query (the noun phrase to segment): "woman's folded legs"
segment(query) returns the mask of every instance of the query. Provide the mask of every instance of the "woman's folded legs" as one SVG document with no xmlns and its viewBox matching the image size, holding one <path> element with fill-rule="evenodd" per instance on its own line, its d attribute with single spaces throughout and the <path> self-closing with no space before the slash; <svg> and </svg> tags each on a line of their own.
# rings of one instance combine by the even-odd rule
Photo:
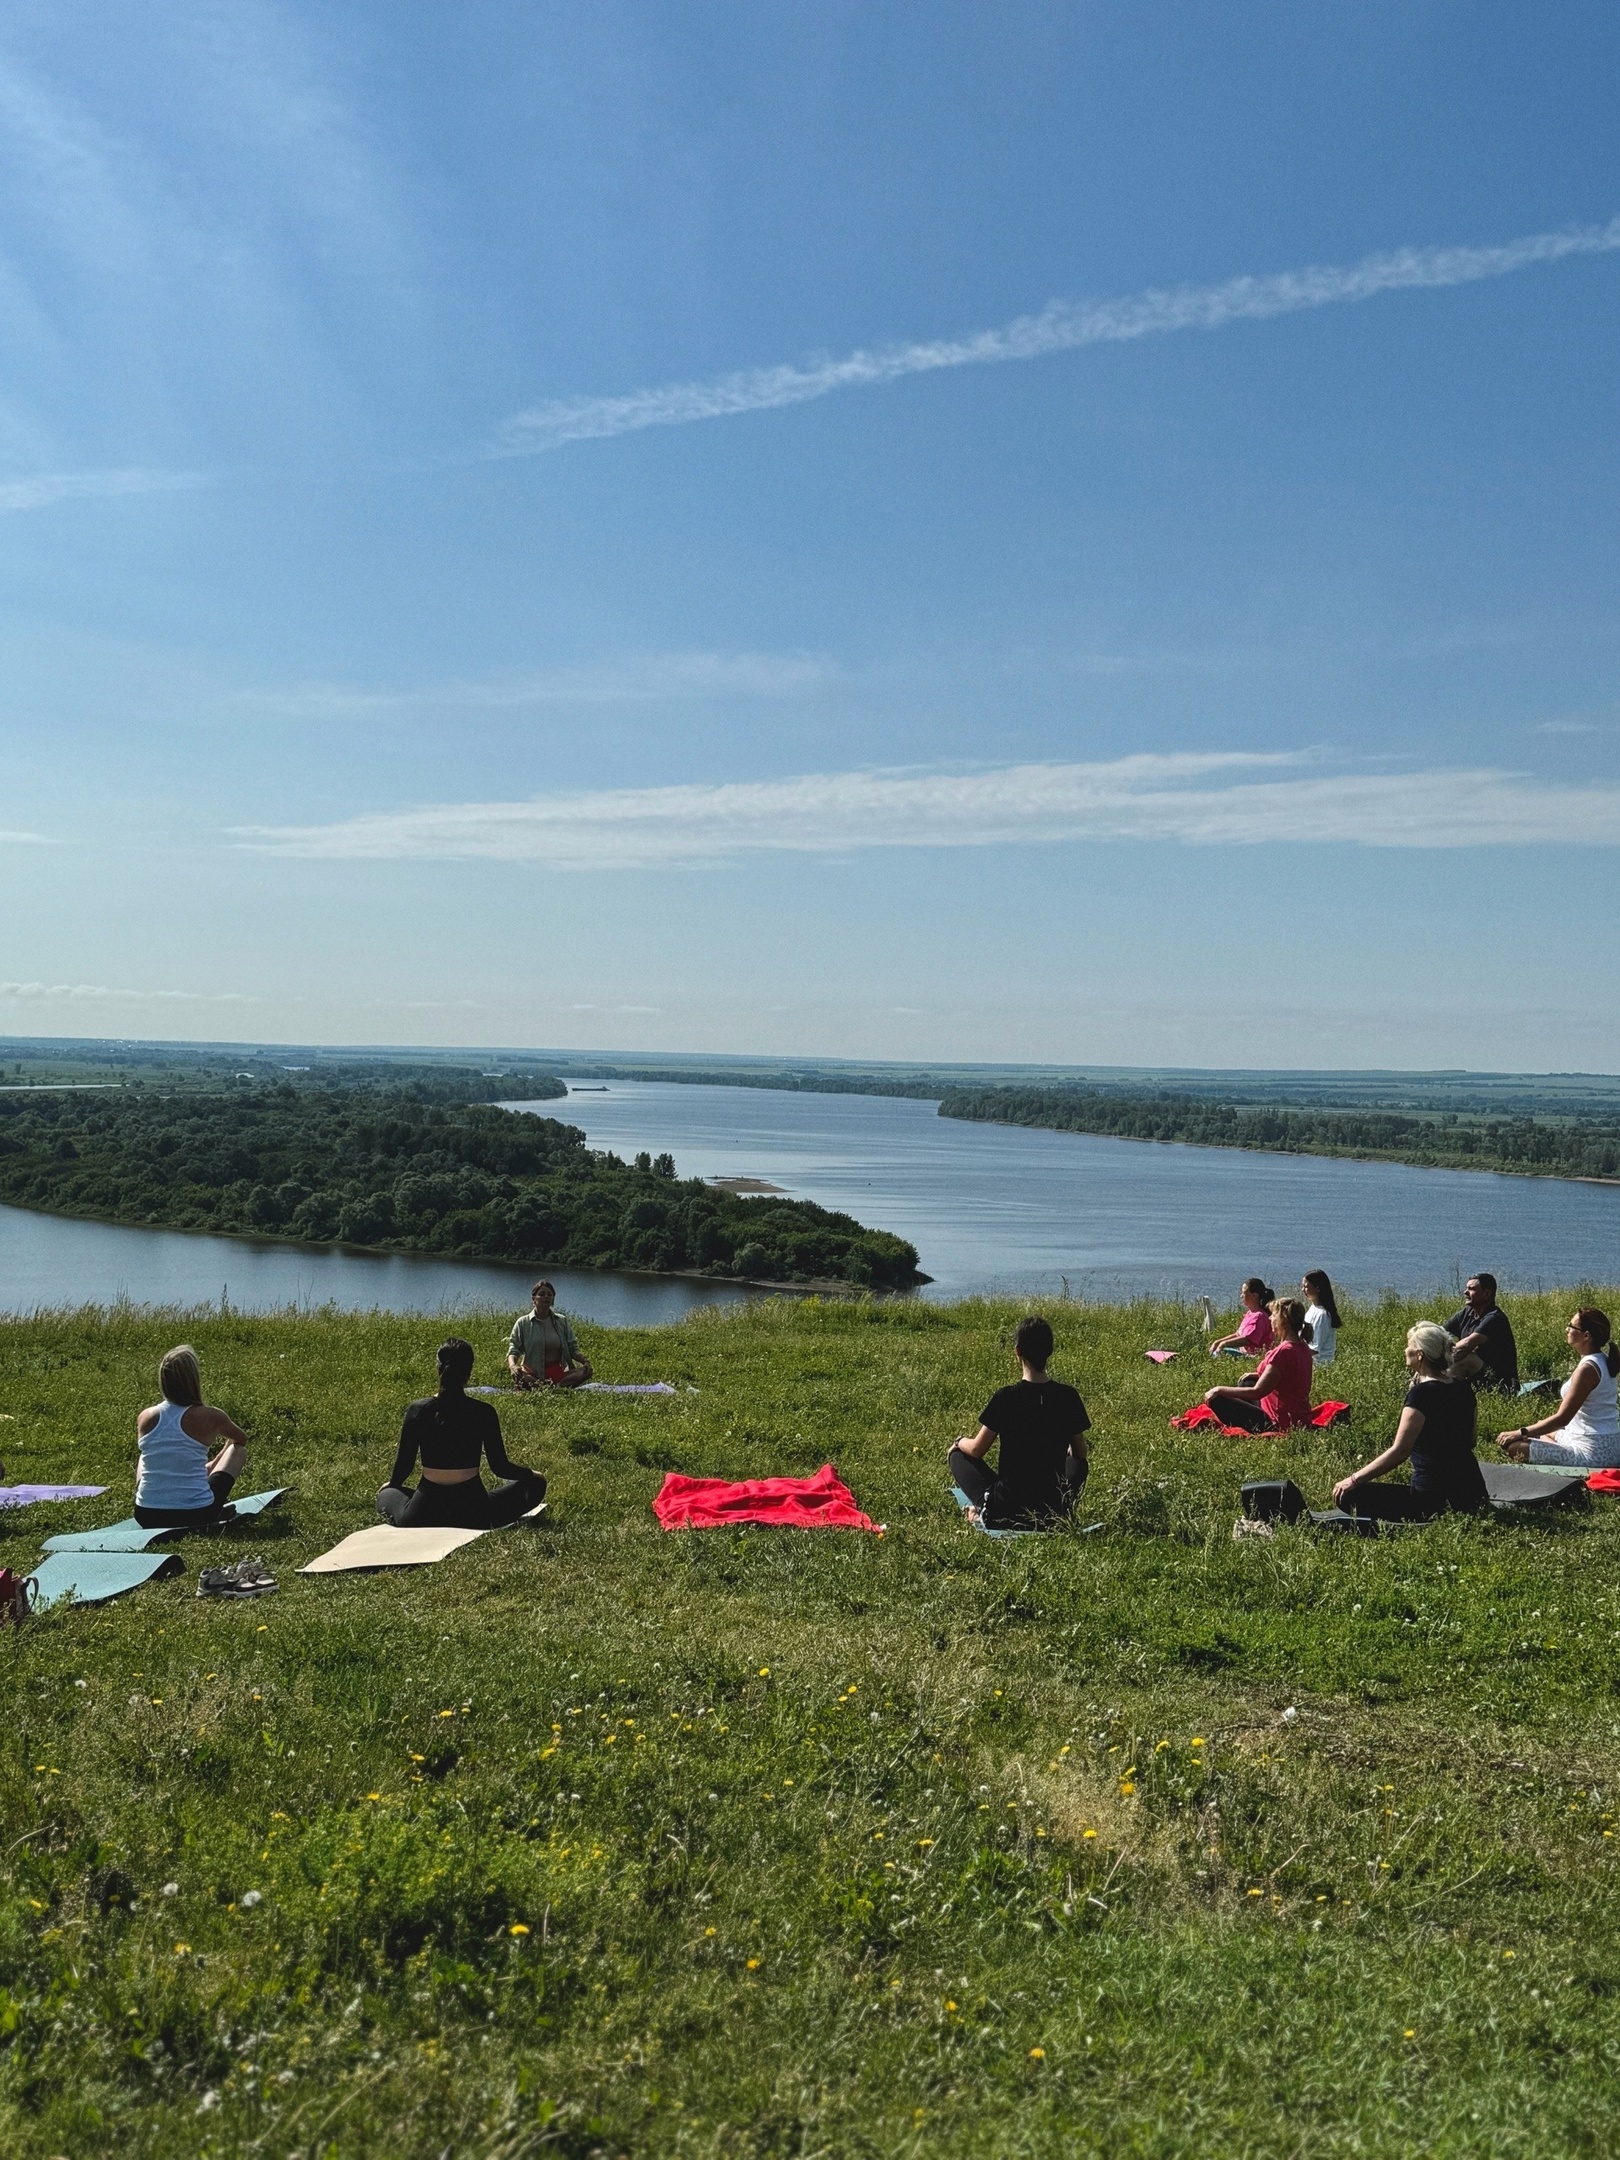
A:
<svg viewBox="0 0 1620 2160">
<path fill-rule="evenodd" d="M 506 1526 L 530 1511 L 545 1496 L 546 1477 L 517 1465 L 513 1477 L 488 1490 L 477 1477 L 448 1484 L 423 1478 L 413 1490 L 391 1485 L 379 1489 L 377 1500 L 378 1513 L 399 1527 L 451 1527 L 483 1530 Z"/>
</svg>

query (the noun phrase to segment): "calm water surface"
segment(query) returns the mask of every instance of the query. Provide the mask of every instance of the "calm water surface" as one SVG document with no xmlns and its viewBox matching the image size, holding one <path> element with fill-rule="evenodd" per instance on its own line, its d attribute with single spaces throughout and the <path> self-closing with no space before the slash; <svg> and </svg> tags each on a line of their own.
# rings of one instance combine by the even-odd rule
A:
<svg viewBox="0 0 1620 2160">
<path fill-rule="evenodd" d="M 1512 1287 L 1620 1281 L 1620 1188 L 1146 1143 L 941 1120 L 927 1101 L 615 1081 L 606 1090 L 525 1107 L 583 1126 L 592 1145 L 621 1154 L 672 1152 L 682 1176 L 753 1176 L 911 1239 L 934 1282 L 923 1295 L 941 1299 L 979 1292 L 1051 1298 L 1068 1282 L 1075 1295 L 1209 1294 L 1230 1307 L 1238 1279 L 1252 1271 L 1290 1287 L 1306 1267 L 1323 1266 L 1350 1291 L 1432 1290 L 1486 1267 Z M 248 1312 L 302 1305 L 430 1313 L 523 1306 L 533 1269 L 93 1224 L 0 1207 L 0 1312 L 115 1300 L 187 1307 L 221 1300 Z M 564 1309 L 605 1325 L 649 1325 L 676 1320 L 699 1305 L 734 1302 L 750 1294 L 735 1288 L 550 1267 Z"/>
<path fill-rule="evenodd" d="M 592 1145 L 620 1153 L 671 1151 L 683 1176 L 753 1176 L 911 1239 L 934 1282 L 924 1296 L 946 1298 L 977 1292 L 1053 1295 L 1066 1275 L 1076 1295 L 1209 1292 L 1229 1306 L 1238 1280 L 1253 1271 L 1291 1289 L 1306 1267 L 1322 1267 L 1352 1291 L 1428 1291 L 1482 1268 L 1517 1286 L 1620 1282 L 1620 1187 L 1127 1141 L 940 1119 L 932 1102 L 615 1080 L 605 1093 L 571 1091 L 567 1104 L 533 1106 L 584 1128 Z"/>
<path fill-rule="evenodd" d="M 0 1312 L 21 1313 L 45 1307 L 108 1303 L 122 1297 L 143 1305 L 192 1307 L 227 1302 L 245 1313 L 332 1304 L 345 1309 L 430 1313 L 525 1307 L 536 1269 L 491 1263 L 461 1262 L 92 1223 L 0 1206 Z M 646 1326 L 675 1321 L 701 1304 L 733 1303 L 752 1294 L 736 1287 L 548 1267 L 562 1310 L 601 1324 Z"/>
</svg>

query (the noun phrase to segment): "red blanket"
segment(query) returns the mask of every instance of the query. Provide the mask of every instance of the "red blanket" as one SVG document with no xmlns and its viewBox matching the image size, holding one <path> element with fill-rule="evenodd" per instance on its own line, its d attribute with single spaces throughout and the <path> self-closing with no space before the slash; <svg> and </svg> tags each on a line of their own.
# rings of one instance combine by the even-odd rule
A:
<svg viewBox="0 0 1620 2160">
<path fill-rule="evenodd" d="M 1620 1469 L 1611 1467 L 1597 1470 L 1586 1479 L 1588 1489 L 1601 1493 L 1620 1493 Z"/>
<path fill-rule="evenodd" d="M 721 1527 L 729 1524 L 753 1523 L 802 1528 L 844 1528 L 881 1533 L 881 1528 L 862 1512 L 830 1463 L 808 1478 L 772 1478 L 735 1482 L 669 1473 L 652 1506 L 663 1529 Z"/>
<path fill-rule="evenodd" d="M 1171 1428 L 1182 1431 L 1216 1430 L 1228 1437 L 1241 1438 L 1266 1437 L 1265 1432 L 1251 1433 L 1245 1428 L 1222 1424 L 1214 1410 L 1206 1404 L 1199 1404 L 1170 1420 Z M 1348 1420 L 1351 1406 L 1342 1402 L 1325 1402 L 1315 1410 L 1309 1422 L 1312 1429 L 1324 1429 Z"/>
</svg>

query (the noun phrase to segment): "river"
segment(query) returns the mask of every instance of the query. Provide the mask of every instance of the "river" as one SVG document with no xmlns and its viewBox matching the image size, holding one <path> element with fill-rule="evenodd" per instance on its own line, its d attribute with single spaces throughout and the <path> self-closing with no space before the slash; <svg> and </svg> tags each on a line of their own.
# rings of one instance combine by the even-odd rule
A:
<svg viewBox="0 0 1620 2160">
<path fill-rule="evenodd" d="M 1305 1267 L 1322 1267 L 1352 1293 L 1441 1291 L 1484 1267 L 1511 1289 L 1620 1282 L 1620 1189 L 1557 1181 L 1139 1142 L 940 1119 L 932 1102 L 615 1080 L 603 1090 L 571 1089 L 568 1101 L 518 1105 L 583 1126 L 591 1144 L 625 1155 L 672 1152 L 681 1176 L 753 1177 L 911 1239 L 929 1276 L 928 1299 L 987 1293 L 1039 1300 L 1062 1296 L 1198 1295 L 1232 1308 L 1238 1279 L 1254 1271 L 1291 1288 Z M 534 1269 L 97 1224 L 0 1207 L 0 1312 L 113 1301 L 188 1306 L 228 1302 L 243 1311 L 322 1305 L 426 1313 L 523 1306 Z M 752 1294 L 731 1286 L 547 1267 L 565 1311 L 605 1325 L 656 1325 Z"/>
<path fill-rule="evenodd" d="M 1620 1188 L 1314 1157 L 1151 1143 L 941 1119 L 930 1101 L 614 1080 L 604 1092 L 571 1088 L 568 1103 L 532 1106 L 583 1127 L 591 1144 L 628 1157 L 641 1149 L 673 1152 L 681 1175 L 754 1177 L 912 1240 L 932 1281 L 924 1297 L 1060 1295 L 1066 1277 L 1075 1296 L 1210 1295 L 1231 1308 L 1238 1280 L 1253 1272 L 1290 1289 L 1306 1267 L 1323 1267 L 1349 1290 L 1366 1297 L 1387 1288 L 1420 1293 L 1456 1284 L 1483 1268 L 1516 1287 L 1620 1281 Z"/>
</svg>

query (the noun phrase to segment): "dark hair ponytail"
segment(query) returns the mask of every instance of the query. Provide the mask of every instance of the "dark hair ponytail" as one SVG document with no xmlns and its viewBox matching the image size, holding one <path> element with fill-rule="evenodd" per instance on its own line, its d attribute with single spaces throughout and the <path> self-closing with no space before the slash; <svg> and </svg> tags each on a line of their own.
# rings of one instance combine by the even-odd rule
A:
<svg viewBox="0 0 1620 2160">
<path fill-rule="evenodd" d="M 1596 1308 L 1581 1308 L 1575 1314 L 1574 1323 L 1591 1341 L 1594 1353 L 1602 1356 L 1611 1377 L 1620 1376 L 1620 1352 L 1612 1338 L 1612 1327 L 1608 1315 Z"/>
<path fill-rule="evenodd" d="M 1257 1296 L 1265 1306 L 1269 1306 L 1275 1294 L 1262 1278 L 1255 1276 L 1246 1279 L 1242 1286 L 1243 1293 Z"/>
<path fill-rule="evenodd" d="M 1343 1325 L 1331 1281 L 1327 1273 L 1321 1270 L 1310 1270 L 1303 1277 L 1304 1285 L 1314 1300 L 1325 1312 L 1332 1327 L 1337 1330 Z"/>
</svg>

